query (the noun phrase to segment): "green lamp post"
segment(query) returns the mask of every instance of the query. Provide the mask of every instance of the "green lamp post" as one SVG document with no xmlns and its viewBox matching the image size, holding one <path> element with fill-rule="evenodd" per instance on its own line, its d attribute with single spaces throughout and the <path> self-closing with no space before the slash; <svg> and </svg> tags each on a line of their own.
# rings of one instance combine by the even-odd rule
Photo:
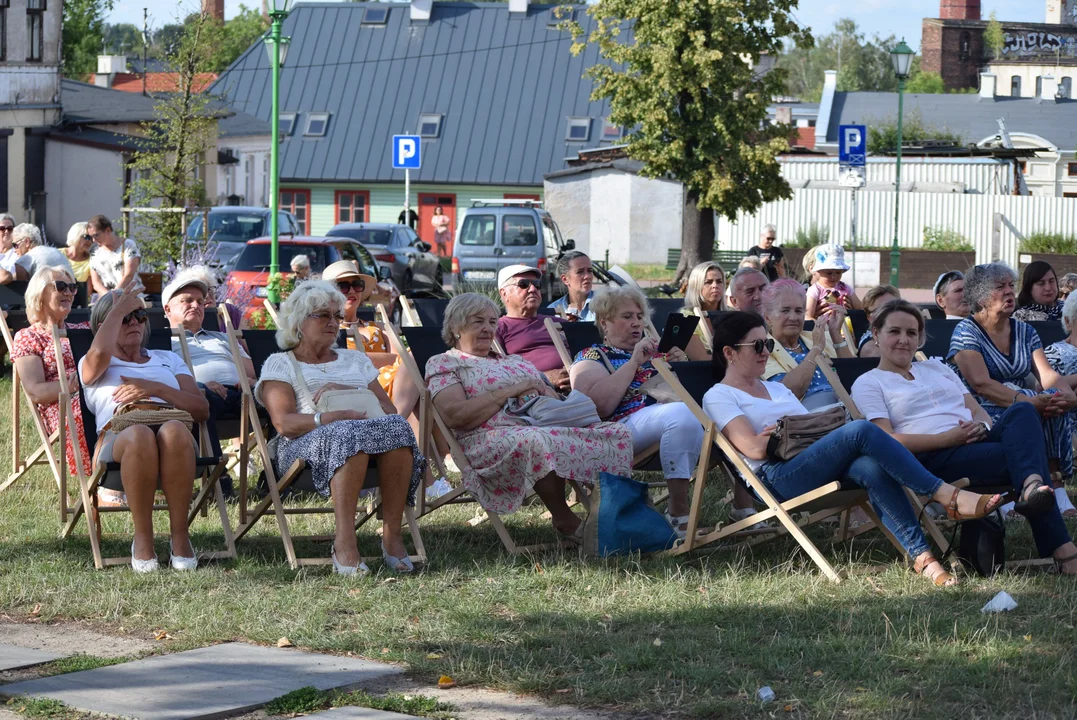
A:
<svg viewBox="0 0 1077 720">
<path fill-rule="evenodd" d="M 891 50 L 890 54 L 894 70 L 898 83 L 898 101 L 895 200 L 894 231 L 893 243 L 890 255 L 890 284 L 895 287 L 899 287 L 899 266 L 900 262 L 899 235 L 899 214 L 901 171 L 903 115 L 903 97 L 906 80 L 909 76 L 912 62 L 915 52 L 903 40 Z"/>
<path fill-rule="evenodd" d="M 282 36 L 282 27 L 294 0 L 270 0 L 270 13 L 271 25 L 269 34 L 264 38 L 271 65 L 271 138 L 270 161 L 270 220 L 271 254 L 267 292 L 267 298 L 276 305 L 280 302 L 279 291 L 279 205 L 280 201 L 279 180 L 279 157 L 280 71 L 285 61 L 290 41 L 289 37 Z"/>
</svg>

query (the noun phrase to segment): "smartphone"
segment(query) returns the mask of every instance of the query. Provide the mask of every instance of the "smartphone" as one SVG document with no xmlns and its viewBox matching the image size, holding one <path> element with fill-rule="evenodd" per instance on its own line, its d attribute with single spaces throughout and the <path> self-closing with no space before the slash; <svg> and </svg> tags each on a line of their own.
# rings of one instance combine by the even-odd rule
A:
<svg viewBox="0 0 1077 720">
<path fill-rule="evenodd" d="M 670 313 L 664 328 L 660 342 L 657 349 L 658 353 L 666 353 L 675 347 L 685 350 L 695 331 L 700 319 L 697 315 L 683 315 L 679 313 Z"/>
</svg>

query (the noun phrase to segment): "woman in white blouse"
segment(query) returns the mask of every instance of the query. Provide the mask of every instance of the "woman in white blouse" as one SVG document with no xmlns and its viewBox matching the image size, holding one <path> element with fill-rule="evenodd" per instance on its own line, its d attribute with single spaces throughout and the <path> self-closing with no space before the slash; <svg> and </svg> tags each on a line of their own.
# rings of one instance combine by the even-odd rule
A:
<svg viewBox="0 0 1077 720">
<path fill-rule="evenodd" d="M 788 462 L 768 458 L 767 447 L 778 419 L 809 412 L 785 385 L 761 380 L 773 345 L 759 316 L 738 311 L 720 318 L 714 327 L 714 375 L 721 381 L 704 396 L 704 409 L 776 499 L 784 502 L 833 481 L 848 478 L 866 490 L 877 511 L 914 561 L 914 570 L 927 576 L 938 587 L 958 583 L 933 556 L 903 486 L 948 505 L 948 511 L 956 520 L 981 517 L 997 508 L 1003 500 L 999 495 L 988 497 L 962 491 L 927 472 L 914 457 L 880 428 L 866 421 L 851 422 L 823 437 Z"/>
<path fill-rule="evenodd" d="M 1047 452 L 1038 412 L 1031 403 L 1020 402 L 1009 405 L 994 423 L 952 370 L 937 359 L 913 363 L 913 356 L 924 340 L 924 321 L 916 306 L 899 299 L 886 305 L 873 317 L 872 334 L 880 354 L 880 366 L 859 378 L 852 387 L 852 398 L 862 414 L 912 452 L 928 471 L 946 481 L 968 477 L 973 485 L 1011 484 L 1021 495 L 1014 509 L 1028 517 L 1037 547 L 1043 557 L 1054 556 L 1064 574 L 1077 574 L 1077 549 L 1071 541 L 1051 488 L 1045 483 L 1049 476 Z"/>
<path fill-rule="evenodd" d="M 357 505 L 370 460 L 376 457 L 382 500 L 382 555 L 387 567 L 400 573 L 414 570 L 400 532 L 405 503 L 412 505 L 425 464 L 409 424 L 397 412 L 378 381 L 378 371 L 362 351 L 335 348 L 343 317 L 344 297 L 330 282 L 312 280 L 299 285 L 281 306 L 277 343 L 284 351 L 266 359 L 254 396 L 265 407 L 280 438 L 277 454 L 278 471 L 285 470 L 298 458 L 305 459 L 312 471 L 315 488 L 321 494 L 332 498 L 337 526 L 331 555 L 335 573 L 346 575 L 366 574 L 370 571 L 360 556 L 354 527 Z M 327 391 L 367 388 L 376 396 L 385 416 L 370 418 L 359 410 L 318 411 L 316 405 Z"/>
</svg>

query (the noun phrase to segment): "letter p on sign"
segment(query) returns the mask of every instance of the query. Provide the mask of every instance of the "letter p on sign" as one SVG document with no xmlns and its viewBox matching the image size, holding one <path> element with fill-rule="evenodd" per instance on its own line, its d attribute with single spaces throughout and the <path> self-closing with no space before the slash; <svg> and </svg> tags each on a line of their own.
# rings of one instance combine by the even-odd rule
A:
<svg viewBox="0 0 1077 720">
<path fill-rule="evenodd" d="M 421 141 L 419 136 L 397 135 L 393 137 L 393 169 L 411 169 L 418 170 L 421 166 Z"/>
</svg>

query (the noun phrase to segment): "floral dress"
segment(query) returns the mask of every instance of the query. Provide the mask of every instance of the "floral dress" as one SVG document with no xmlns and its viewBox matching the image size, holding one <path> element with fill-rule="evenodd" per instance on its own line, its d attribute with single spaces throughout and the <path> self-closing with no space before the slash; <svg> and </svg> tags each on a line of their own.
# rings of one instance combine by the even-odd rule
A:
<svg viewBox="0 0 1077 720">
<path fill-rule="evenodd" d="M 32 325 L 17 332 L 13 339 L 12 360 L 33 356 L 40 358 L 44 368 L 44 381 L 49 382 L 59 382 L 59 376 L 53 344 L 51 331 L 36 325 Z M 83 427 L 80 393 L 74 388 L 75 392 L 72 401 L 79 450 L 83 469 L 87 474 L 93 471 Z M 46 406 L 37 406 L 44 420 L 46 430 L 50 435 L 59 428 L 60 409 L 57 402 Z M 64 337 L 61 341 L 63 360 L 66 374 L 74 371 L 76 367 L 68 340 Z M 66 442 L 66 455 L 69 471 L 73 475 L 78 474 L 75 459 L 75 445 L 71 442 Z M 89 329 L 89 323 L 66 324 L 66 329 Z"/>
<path fill-rule="evenodd" d="M 467 466 L 462 469 L 464 487 L 475 496 L 484 508 L 498 514 L 512 513 L 518 509 L 534 484 L 552 472 L 562 478 L 585 484 L 592 484 L 600 472 L 629 475 L 632 467 L 633 445 L 630 431 L 621 424 L 604 422 L 585 428 L 552 428 L 534 427 L 507 415 L 502 408 L 476 429 L 456 432 L 456 436 L 467 458 Z M 460 385 L 469 399 L 527 380 L 545 380 L 544 375 L 529 362 L 518 356 L 480 358 L 452 349 L 430 359 L 427 364 L 426 377 L 432 396 L 453 385 Z"/>
<path fill-rule="evenodd" d="M 373 352 L 382 353 L 392 353 L 393 351 L 386 336 L 382 330 L 376 323 L 359 321 L 354 325 L 357 335 L 362 338 L 363 350 L 368 354 Z M 399 356 L 394 363 L 383 367 L 379 369 L 378 381 L 389 397 L 392 398 L 395 378 L 401 366 L 401 360 Z M 354 340 L 349 336 L 347 340 L 347 348 L 356 350 Z"/>
</svg>

